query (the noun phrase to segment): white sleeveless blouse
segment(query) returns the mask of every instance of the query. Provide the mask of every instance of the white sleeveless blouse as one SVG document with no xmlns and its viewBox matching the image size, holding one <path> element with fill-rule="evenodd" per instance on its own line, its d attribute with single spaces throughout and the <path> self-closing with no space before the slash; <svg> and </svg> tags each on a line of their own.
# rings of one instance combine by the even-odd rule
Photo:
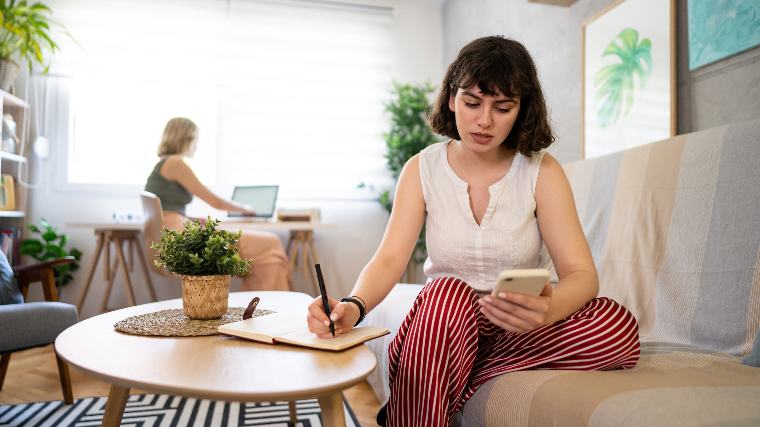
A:
<svg viewBox="0 0 760 427">
<path fill-rule="evenodd" d="M 427 211 L 426 228 L 426 240 L 428 256 L 423 269 L 429 282 L 438 277 L 451 276 L 462 279 L 477 291 L 491 291 L 498 275 L 504 269 L 531 268 L 540 267 L 542 242 L 535 213 L 535 187 L 541 161 L 545 153 L 544 149 L 529 158 L 519 153 L 515 155 L 509 170 L 503 178 L 489 187 L 490 200 L 480 225 L 475 221 L 469 203 L 468 184 L 455 173 L 448 161 L 447 151 L 448 141 L 427 146 L 419 155 L 419 166 L 422 189 Z"/>
</svg>

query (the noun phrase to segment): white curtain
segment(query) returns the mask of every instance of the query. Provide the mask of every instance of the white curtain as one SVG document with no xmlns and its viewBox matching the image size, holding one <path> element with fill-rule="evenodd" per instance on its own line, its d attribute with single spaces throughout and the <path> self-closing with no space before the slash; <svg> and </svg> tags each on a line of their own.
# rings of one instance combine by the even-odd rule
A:
<svg viewBox="0 0 760 427">
<path fill-rule="evenodd" d="M 62 51 L 55 56 L 50 75 L 70 80 L 70 125 L 66 179 L 71 184 L 141 185 L 157 160 L 155 153 L 165 121 L 174 116 L 188 116 L 201 126 L 201 141 L 193 164 L 201 179 L 225 195 L 236 184 L 280 184 L 283 198 L 353 199 L 368 196 L 355 186 L 360 182 L 378 183 L 387 180 L 382 133 L 388 126 L 382 107 L 388 95 L 392 65 L 391 11 L 385 8 L 343 5 L 317 1 L 207 0 L 50 0 L 55 19 L 67 27 L 76 43 L 58 35 Z"/>
</svg>

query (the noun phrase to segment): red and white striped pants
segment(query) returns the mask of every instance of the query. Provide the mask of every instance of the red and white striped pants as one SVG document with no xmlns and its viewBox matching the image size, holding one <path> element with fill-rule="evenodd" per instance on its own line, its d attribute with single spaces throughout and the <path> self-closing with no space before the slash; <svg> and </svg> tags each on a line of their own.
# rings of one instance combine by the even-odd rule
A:
<svg viewBox="0 0 760 427">
<path fill-rule="evenodd" d="M 613 370 L 634 367 L 639 360 L 640 350 L 637 321 L 629 311 L 611 299 L 596 298 L 564 320 L 521 334 L 506 331 L 491 323 L 479 310 L 477 294 L 463 280 L 447 277 L 437 279 L 423 288 L 389 348 L 390 397 L 387 406 L 387 426 L 448 426 L 451 419 L 482 384 L 497 376 L 508 372 L 531 369 Z"/>
</svg>

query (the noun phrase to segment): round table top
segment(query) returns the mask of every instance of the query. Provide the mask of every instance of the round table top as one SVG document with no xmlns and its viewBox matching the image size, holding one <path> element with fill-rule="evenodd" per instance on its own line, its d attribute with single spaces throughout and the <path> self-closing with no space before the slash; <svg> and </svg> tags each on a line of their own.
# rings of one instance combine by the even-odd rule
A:
<svg viewBox="0 0 760 427">
<path fill-rule="evenodd" d="M 347 388 L 363 380 L 376 366 L 376 358 L 364 344 L 342 352 L 330 352 L 279 344 L 273 345 L 220 335 L 200 337 L 153 337 L 130 335 L 115 331 L 113 325 L 119 321 L 131 316 L 162 310 L 182 307 L 181 298 L 120 309 L 84 320 L 65 330 L 56 338 L 55 349 L 64 360 L 105 381 L 122 386 L 158 392 L 213 399 L 251 401 L 289 400 L 319 396 Z M 230 294 L 229 306 L 245 307 L 255 295 L 261 298 L 258 308 L 303 315 L 305 328 L 306 308 L 313 298 L 305 294 L 290 292 L 236 292 Z"/>
</svg>

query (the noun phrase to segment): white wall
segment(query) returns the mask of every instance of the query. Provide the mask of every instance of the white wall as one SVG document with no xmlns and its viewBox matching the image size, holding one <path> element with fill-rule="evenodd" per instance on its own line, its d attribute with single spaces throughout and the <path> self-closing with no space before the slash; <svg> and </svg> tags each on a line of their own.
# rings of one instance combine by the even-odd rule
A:
<svg viewBox="0 0 760 427">
<path fill-rule="evenodd" d="M 92 230 L 66 227 L 67 222 L 108 221 L 114 211 L 140 211 L 139 189 L 128 195 L 70 191 L 54 181 L 56 175 L 62 176 L 66 135 L 52 136 L 54 147 L 50 158 L 42 162 L 32 158 L 33 172 L 32 180 L 42 177 L 40 188 L 30 191 L 30 214 L 27 221 L 35 222 L 44 217 L 52 224 L 70 235 L 69 247 L 76 247 L 84 252 L 80 270 L 75 275 L 75 280 L 61 289 L 61 301 L 77 303 L 85 277 L 94 256 L 95 240 Z M 315 241 L 328 285 L 328 292 L 336 296 L 348 294 L 356 278 L 379 244 L 387 221 L 387 213 L 374 201 L 314 201 L 280 200 L 289 207 L 305 206 L 321 208 L 323 221 L 338 224 L 336 229 L 315 233 Z M 427 80 L 437 83 L 442 75 L 442 34 L 441 5 L 439 0 L 404 0 L 396 3 L 393 28 L 396 51 L 393 78 L 405 82 L 423 82 Z M 89 317 L 97 313 L 104 294 L 105 283 L 101 269 L 98 269 L 80 317 Z M 153 274 L 160 299 L 180 297 L 180 289 L 177 283 Z M 123 279 L 118 277 L 110 303 L 111 307 L 122 307 L 128 303 L 123 286 Z M 140 270 L 135 270 L 137 302 L 148 302 L 148 295 L 142 280 Z M 52 120 L 67 120 L 67 112 L 62 107 L 48 125 L 48 129 L 69 127 L 64 123 L 55 124 Z M 309 292 L 311 288 L 299 275 L 295 275 L 295 290 Z M 39 286 L 34 286 L 30 293 L 30 300 L 42 300 Z M 280 234 L 284 244 L 288 235 Z M 233 291 L 239 285 L 234 282 Z"/>
<path fill-rule="evenodd" d="M 522 42 L 534 59 L 547 103 L 551 122 L 557 138 L 550 150 L 560 161 L 567 162 L 580 158 L 581 37 L 581 22 L 611 2 L 611 0 L 580 0 L 571 7 L 554 6 L 529 2 L 525 0 L 446 0 L 443 11 L 444 33 L 444 62 L 451 62 L 461 48 L 468 42 L 478 37 L 489 35 L 502 35 Z"/>
</svg>

